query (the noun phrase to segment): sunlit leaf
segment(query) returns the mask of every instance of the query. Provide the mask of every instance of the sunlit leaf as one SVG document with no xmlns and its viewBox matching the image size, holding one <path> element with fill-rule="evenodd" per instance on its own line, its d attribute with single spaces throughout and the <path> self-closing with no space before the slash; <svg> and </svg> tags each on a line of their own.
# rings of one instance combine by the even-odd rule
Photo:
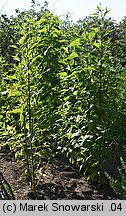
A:
<svg viewBox="0 0 126 216">
<path fill-rule="evenodd" d="M 17 56 L 12 56 L 14 60 L 18 61 L 19 62 L 20 62 L 20 58 Z"/>
<path fill-rule="evenodd" d="M 9 112 L 10 113 L 16 113 L 14 114 L 18 113 L 21 113 L 22 111 L 22 109 L 20 108 L 16 109 L 15 109 Z"/>
<path fill-rule="evenodd" d="M 26 35 L 25 35 L 21 37 L 19 41 L 19 43 L 21 46 L 24 42 L 26 38 Z"/>
<path fill-rule="evenodd" d="M 67 58 L 69 59 L 73 59 L 78 57 L 78 54 L 75 52 L 74 52 Z"/>
<path fill-rule="evenodd" d="M 15 89 L 16 90 L 12 89 L 10 90 L 9 91 L 8 98 L 14 96 L 12 97 L 16 96 L 20 96 L 22 94 L 21 91 L 19 91 Z"/>
<path fill-rule="evenodd" d="M 93 45 L 97 48 L 99 49 L 101 47 L 101 43 L 99 42 L 95 42 L 97 41 L 93 42 Z"/>
<path fill-rule="evenodd" d="M 62 77 L 66 77 L 67 75 L 67 73 L 65 72 L 61 72 L 58 74 Z"/>
<path fill-rule="evenodd" d="M 72 41 L 69 45 L 69 47 L 75 47 L 80 45 L 80 38 L 75 39 L 77 40 Z"/>
<path fill-rule="evenodd" d="M 19 48 L 15 45 L 10 45 L 10 47 L 17 49 Z"/>
</svg>

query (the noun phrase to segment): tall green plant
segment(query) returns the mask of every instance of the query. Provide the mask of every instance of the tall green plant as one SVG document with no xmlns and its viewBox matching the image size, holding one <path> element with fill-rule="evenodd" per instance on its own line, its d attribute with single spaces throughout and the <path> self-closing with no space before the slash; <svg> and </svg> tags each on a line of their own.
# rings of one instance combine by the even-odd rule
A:
<svg viewBox="0 0 126 216">
<path fill-rule="evenodd" d="M 91 181 L 97 180 L 104 176 L 104 159 L 108 154 L 109 142 L 111 142 L 107 134 L 111 128 L 110 122 L 112 118 L 110 118 L 110 111 L 117 112 L 117 103 L 114 99 L 114 104 L 115 110 L 113 110 L 113 105 L 112 98 L 117 97 L 116 93 L 118 92 L 118 84 L 116 90 L 113 86 L 117 85 L 117 80 L 112 78 L 118 74 L 111 74 L 113 66 L 113 62 L 111 56 L 111 48 L 112 44 L 110 35 L 114 31 L 106 27 L 109 26 L 109 21 L 106 20 L 106 16 L 108 12 L 108 8 L 104 11 L 98 5 L 97 11 L 94 15 L 98 23 L 97 27 L 93 24 L 89 28 L 83 29 L 83 35 L 76 35 L 76 38 L 71 39 L 70 43 L 66 49 L 66 61 L 63 61 L 63 65 L 66 66 L 66 73 L 63 74 L 62 83 L 62 91 L 63 103 L 61 107 L 62 125 L 62 138 L 63 148 L 72 163 L 78 164 L 81 170 L 85 171 Z"/>
<path fill-rule="evenodd" d="M 13 58 L 16 62 L 11 70 L 11 75 L 6 74 L 6 79 L 8 83 L 6 86 L 7 90 L 7 103 L 6 124 L 7 126 L 6 131 L 6 135 L 8 135 L 8 140 L 10 148 L 14 151 L 16 157 L 21 157 L 27 164 L 27 172 L 32 178 L 32 185 L 35 192 L 35 177 L 42 159 L 42 154 L 45 154 L 47 148 L 51 154 L 50 147 L 53 147 L 55 134 L 52 134 L 57 131 L 53 126 L 58 115 L 56 113 L 59 103 L 57 99 L 58 95 L 58 90 L 60 86 L 59 79 L 57 75 L 57 71 L 60 70 L 60 66 L 58 62 L 60 55 L 62 44 L 62 33 L 60 29 L 60 21 L 48 11 L 44 11 L 39 19 L 34 19 L 33 15 L 27 12 L 24 13 L 22 19 L 22 25 L 17 26 L 20 33 L 20 38 L 17 44 L 11 44 L 10 47 L 16 50 Z M 60 36 L 61 42 L 58 40 Z"/>
<path fill-rule="evenodd" d="M 4 38 L 6 30 L 10 32 L 8 43 L 3 43 L 3 47 L 6 44 L 8 52 L 6 56 L 1 50 L 1 61 L 4 65 L 0 65 L 2 79 L 0 86 L 0 115 L 1 137 L 7 140 L 11 149 L 15 152 L 15 157 L 21 158 L 25 165 L 25 171 L 30 178 L 33 190 L 35 193 L 35 184 L 42 163 L 42 157 L 51 158 L 55 152 L 64 152 L 72 164 L 76 164 L 80 171 L 86 174 L 91 181 L 101 181 L 104 176 L 104 162 L 109 154 L 109 144 L 117 139 L 116 124 L 124 113 L 122 110 L 124 103 L 121 102 L 120 97 L 123 93 L 122 77 L 122 69 L 119 62 L 114 54 L 116 35 L 111 19 L 107 19 L 108 9 L 103 10 L 98 5 L 96 13 L 84 21 L 74 24 L 67 19 L 63 22 L 51 13 L 46 7 L 37 12 L 33 9 L 23 12 L 17 11 L 17 16 L 7 20 L 6 25 L 2 24 L 2 34 L 0 37 Z M 17 38 L 12 39 L 12 28 L 16 34 Z M 14 27 L 9 28 L 9 24 Z M 4 42 L 6 42 L 6 36 Z"/>
</svg>

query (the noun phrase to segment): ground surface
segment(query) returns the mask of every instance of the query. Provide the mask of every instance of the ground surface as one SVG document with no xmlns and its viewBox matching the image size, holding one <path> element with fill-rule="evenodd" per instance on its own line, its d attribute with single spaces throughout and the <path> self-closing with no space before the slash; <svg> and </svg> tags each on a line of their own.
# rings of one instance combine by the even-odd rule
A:
<svg viewBox="0 0 126 216">
<path fill-rule="evenodd" d="M 116 199 L 120 199 L 113 191 L 110 187 L 109 185 L 103 185 L 101 189 L 99 189 L 95 186 L 94 185 L 90 185 L 85 177 L 78 174 L 77 170 L 72 167 L 69 163 L 64 156 L 57 156 L 53 161 L 49 163 L 45 171 L 44 170 L 44 175 L 39 182 L 36 193 L 36 199 L 45 199 L 43 200 L 50 199 L 54 199 L 54 200 L 58 199 L 70 200 L 74 199 L 79 200 L 100 200 L 105 199 L 107 200 L 112 199 L 112 200 Z M 0 156 L 0 170 L 3 174 L 5 178 L 11 186 L 14 192 L 16 199 L 34 199 L 32 193 L 30 193 L 28 189 L 29 187 L 27 182 L 25 178 L 22 174 L 23 172 L 22 163 L 14 160 L 10 157 L 9 159 L 8 155 L 1 151 Z"/>
</svg>

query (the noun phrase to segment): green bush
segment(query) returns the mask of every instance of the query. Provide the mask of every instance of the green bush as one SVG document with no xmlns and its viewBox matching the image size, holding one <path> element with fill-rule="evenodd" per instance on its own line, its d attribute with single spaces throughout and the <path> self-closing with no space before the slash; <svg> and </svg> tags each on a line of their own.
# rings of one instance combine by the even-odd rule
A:
<svg viewBox="0 0 126 216">
<path fill-rule="evenodd" d="M 122 157 L 120 158 L 121 164 L 121 168 L 118 167 L 119 175 L 120 173 L 120 178 L 117 179 L 112 177 L 112 176 L 107 173 L 106 174 L 106 175 L 109 180 L 109 182 L 112 188 L 120 197 L 121 198 L 125 200 L 126 198 L 126 164 L 123 159 Z"/>
</svg>

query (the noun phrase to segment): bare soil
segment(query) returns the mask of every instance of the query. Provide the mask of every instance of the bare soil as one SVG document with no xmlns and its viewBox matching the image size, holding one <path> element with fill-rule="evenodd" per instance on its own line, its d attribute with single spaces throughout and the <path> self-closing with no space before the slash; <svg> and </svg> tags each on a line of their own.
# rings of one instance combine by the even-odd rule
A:
<svg viewBox="0 0 126 216">
<path fill-rule="evenodd" d="M 92 185 L 88 182 L 86 177 L 79 174 L 75 168 L 71 166 L 67 160 L 63 155 L 59 155 L 51 161 L 43 172 L 45 174 L 40 176 L 41 177 L 37 186 L 36 193 L 36 199 L 39 200 L 61 200 L 59 199 L 66 200 L 74 200 L 72 199 L 81 200 L 112 200 L 121 199 L 114 192 L 108 184 L 104 184 L 100 189 L 97 185 Z M 11 158 L 7 153 L 0 151 L 0 170 L 3 174 L 5 178 L 12 188 L 14 192 L 15 197 L 18 201 L 19 199 L 23 200 L 34 199 L 33 193 L 29 191 L 29 186 L 27 181 L 23 174 L 23 164 L 21 161 L 17 161 Z"/>
</svg>

